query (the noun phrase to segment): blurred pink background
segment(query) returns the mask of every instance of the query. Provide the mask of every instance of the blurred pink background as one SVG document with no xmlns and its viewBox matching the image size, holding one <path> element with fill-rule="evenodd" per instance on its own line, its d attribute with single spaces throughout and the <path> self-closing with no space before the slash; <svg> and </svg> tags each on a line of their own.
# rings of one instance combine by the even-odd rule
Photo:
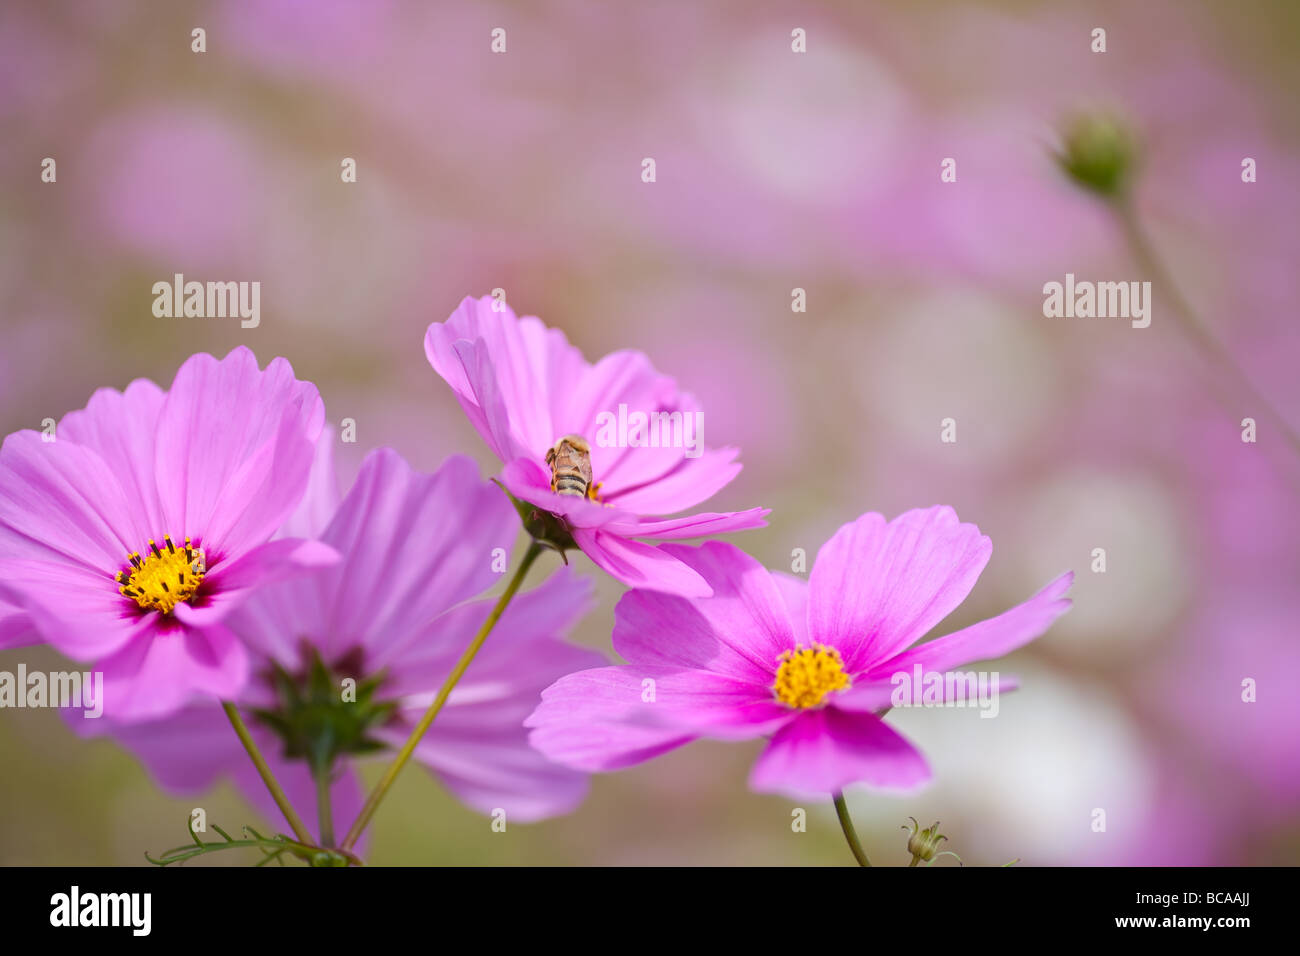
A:
<svg viewBox="0 0 1300 956">
<path fill-rule="evenodd" d="M 920 795 L 848 794 L 863 840 L 880 863 L 906 863 L 904 819 L 937 820 L 967 864 L 1284 864 L 1300 851 L 1300 586 L 1300 463 L 1245 395 L 1215 400 L 1209 380 L 1230 381 L 1190 348 L 1158 291 L 1147 330 L 1116 319 L 1045 319 L 1041 286 L 1068 273 L 1099 280 L 1144 279 L 1102 208 L 1063 180 L 1046 153 L 1056 125 L 1079 107 L 1121 110 L 1146 143 L 1137 206 L 1180 286 L 1275 407 L 1300 428 L 1297 327 L 1299 9 L 1292 3 L 720 3 L 708 4 L 317 2 L 31 2 L 0 8 L 0 424 L 6 434 L 81 407 L 95 388 L 144 376 L 166 384 L 188 354 L 248 344 L 264 363 L 279 354 L 322 389 L 330 421 L 356 419 L 357 444 L 339 446 L 345 482 L 369 449 L 390 444 L 423 469 L 456 451 L 491 460 L 421 353 L 423 331 L 465 297 L 503 288 L 513 308 L 562 328 L 589 356 L 638 347 L 704 403 L 710 444 L 740 444 L 746 470 L 711 506 L 774 508 L 769 528 L 732 539 L 770 567 L 789 570 L 793 548 L 814 552 L 836 527 L 860 514 L 947 502 L 993 537 L 993 561 L 948 630 L 1011 606 L 1063 569 L 1076 569 L 1075 609 L 1046 636 L 999 667 L 1022 678 L 994 721 L 968 711 L 908 711 L 889 718 L 929 755 L 937 781 Z M 372 859 L 378 863 L 849 864 L 830 805 L 809 808 L 809 833 L 791 833 L 791 802 L 747 792 L 745 778 L 759 745 L 701 743 L 630 771 L 595 778 L 590 800 L 571 817 L 498 833 L 412 770 L 377 819 Z M 255 817 L 228 785 L 196 801 L 164 797 L 132 758 L 109 742 L 77 740 L 51 710 L 0 712 L 0 863 L 132 863 L 180 841 L 191 805 L 235 827 Z M 154 318 L 151 284 L 172 278 L 261 281 L 261 321 Z M 607 651 L 618 588 L 579 557 L 602 597 L 577 639 Z M 48 649 L 0 653 L 0 669 L 59 666 Z M 1261 421 L 1258 444 L 1239 440 L 1245 416 Z M 957 420 L 958 442 L 940 443 L 940 420 Z M 958 182 L 939 182 L 943 158 L 957 159 Z M 1090 52 L 1092 28 L 1107 29 L 1107 53 Z M 1242 158 L 1258 161 L 1258 183 L 1241 182 Z M 40 181 L 42 158 L 57 159 L 57 183 Z M 343 157 L 357 160 L 357 183 L 340 182 Z M 791 289 L 806 289 L 807 313 L 791 312 Z M 807 30 L 807 53 L 791 52 L 792 29 Z M 490 52 L 494 27 L 506 29 L 507 52 Z M 1089 570 L 1096 547 L 1107 549 L 1107 573 Z M 206 29 L 206 53 L 191 52 L 192 28 Z M 656 182 L 641 182 L 642 158 L 656 159 Z M 1258 682 L 1258 701 L 1241 702 L 1244 678 Z M 1091 830 L 1093 809 L 1106 809 L 1107 832 Z"/>
</svg>

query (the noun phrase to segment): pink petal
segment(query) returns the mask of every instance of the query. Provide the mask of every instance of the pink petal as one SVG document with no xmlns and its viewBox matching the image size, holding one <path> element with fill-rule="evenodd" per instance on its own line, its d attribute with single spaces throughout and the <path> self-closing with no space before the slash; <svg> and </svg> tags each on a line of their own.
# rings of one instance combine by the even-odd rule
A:
<svg viewBox="0 0 1300 956">
<path fill-rule="evenodd" d="M 662 540 L 676 540 L 703 537 L 765 527 L 767 523 L 765 519 L 771 509 L 755 508 L 744 512 L 724 513 L 705 513 L 675 518 L 656 520 L 641 520 L 629 523 L 621 521 L 613 522 L 607 526 L 607 530 L 633 537 L 641 537 Z"/>
<path fill-rule="evenodd" d="M 640 760 L 648 741 L 703 737 L 731 740 L 746 740 L 772 733 L 794 717 L 794 712 L 775 701 L 768 689 L 705 671 L 649 665 L 631 664 L 587 670 L 567 675 L 542 692 L 542 702 L 525 723 L 533 730 L 532 743 L 553 759 L 584 769 L 611 769 L 628 765 L 630 755 Z"/>
<path fill-rule="evenodd" d="M 947 506 L 906 512 L 888 523 L 879 514 L 869 513 L 844 526 L 820 549 L 810 576 L 809 630 L 813 640 L 839 649 L 848 672 L 857 673 L 900 652 L 928 632 L 964 600 L 990 557 L 991 543 L 974 525 L 960 523 L 955 512 Z"/>
<path fill-rule="evenodd" d="M 797 798 L 838 792 L 853 783 L 864 783 L 876 787 L 905 790 L 913 789 L 930 780 L 930 770 L 922 755 L 903 737 L 874 715 L 846 712 L 833 706 L 804 712 L 776 733 L 753 767 L 749 781 L 751 789 L 760 792 L 778 792 Z"/>
<path fill-rule="evenodd" d="M 323 406 L 314 385 L 296 380 L 289 362 L 275 358 L 263 372 L 249 349 L 240 346 L 220 361 L 204 353 L 194 355 L 180 368 L 169 392 L 157 427 L 157 478 L 164 518 L 173 537 L 188 534 L 200 541 L 211 559 L 245 550 L 267 540 L 295 509 L 305 488 L 324 418 Z"/>
<path fill-rule="evenodd" d="M 0 562 L 0 598 L 26 612 L 31 625 L 57 650 L 77 660 L 92 660 L 113 653 L 155 627 L 159 617 L 156 613 L 142 614 L 132 601 L 118 592 L 119 585 L 108 573 L 92 571 L 79 564 L 16 560 Z"/>
<path fill-rule="evenodd" d="M 694 507 L 707 500 L 732 481 L 742 471 L 742 465 L 734 461 L 739 453 L 735 448 L 708 449 L 698 458 L 680 458 L 673 469 L 645 483 L 633 485 L 621 484 L 602 490 L 603 497 L 612 504 L 624 510 L 651 515 L 671 515 Z M 603 480 L 600 475 L 595 475 L 597 481 Z"/>
<path fill-rule="evenodd" d="M 132 512 L 139 515 L 141 527 L 148 530 L 131 550 L 142 550 L 150 535 L 160 539 L 167 532 L 164 525 L 156 476 L 156 433 L 166 394 L 152 381 L 140 379 L 133 382 L 122 392 L 106 388 L 97 389 L 84 410 L 71 412 L 58 424 L 59 441 L 70 441 L 94 451 L 117 477 Z"/>
<path fill-rule="evenodd" d="M 634 663 L 686 667 L 715 672 L 762 687 L 769 698 L 781 654 L 794 648 L 796 641 L 784 599 L 770 575 L 758 562 L 731 544 L 711 541 L 697 548 L 680 545 L 665 545 L 662 550 L 696 571 L 713 590 L 712 597 L 696 600 L 644 589 L 627 592 L 617 605 L 613 641 L 616 652 Z"/>
<path fill-rule="evenodd" d="M 770 572 L 773 583 L 782 596 L 793 631 L 797 646 L 808 647 L 811 643 L 807 627 L 807 614 L 809 587 L 807 579 L 783 572 L 775 571 Z"/>
<path fill-rule="evenodd" d="M 42 639 L 27 613 L 18 606 L 7 601 L 0 594 L 0 650 L 32 645 L 40 643 Z"/>
<path fill-rule="evenodd" d="M 698 573 L 663 549 L 601 531 L 579 528 L 572 531 L 575 543 L 597 566 L 630 587 L 665 591 L 687 597 L 704 597 L 711 593 L 710 587 Z"/>
<path fill-rule="evenodd" d="M 979 675 L 973 675 L 974 683 L 965 683 L 966 673 L 960 674 L 964 681 L 960 683 L 949 679 L 953 672 L 922 670 L 919 680 L 914 670 L 901 670 L 897 673 L 907 673 L 907 682 L 890 679 L 857 679 L 851 688 L 835 694 L 832 702 L 834 707 L 850 711 L 880 713 L 896 707 L 944 705 L 974 707 L 980 703 Z M 1013 675 L 988 674 L 984 688 L 989 697 L 1013 691 L 1018 687 L 1018 681 Z M 926 690 L 925 681 L 932 672 L 943 682 L 934 686 L 933 690 Z"/>
<path fill-rule="evenodd" d="M 193 604 L 177 604 L 174 613 L 177 618 L 188 625 L 199 627 L 222 620 L 258 589 L 300 574 L 310 573 L 337 565 L 341 557 L 333 548 L 319 541 L 290 538 L 279 538 L 242 553 L 232 561 L 222 563 L 209 571 L 200 594 L 208 593 Z"/>
<path fill-rule="evenodd" d="M 547 328 L 535 317 L 516 318 L 509 306 L 485 296 L 478 301 L 466 297 L 447 322 L 430 325 L 425 341 L 426 354 L 432 366 L 452 387 L 471 421 L 504 462 L 524 455 L 539 458 L 560 437 L 553 420 L 554 399 L 574 388 L 586 366 L 580 352 L 568 343 L 561 331 Z"/>
<path fill-rule="evenodd" d="M 895 671 L 910 671 L 918 663 L 927 671 L 952 669 L 976 660 L 989 660 L 1003 656 L 1042 635 L 1056 619 L 1070 609 L 1072 602 L 1063 596 L 1073 581 L 1073 572 L 1067 572 L 1056 579 L 1027 601 L 999 615 L 950 634 L 911 648 L 871 668 L 872 675 L 884 674 Z"/>
<path fill-rule="evenodd" d="M 200 630 L 175 624 L 165 630 L 154 629 L 138 636 L 122 649 L 98 664 L 104 675 L 105 714 L 115 721 L 125 723 L 156 719 L 178 711 L 198 695 L 232 700 L 243 687 L 248 673 L 248 658 L 242 646 L 231 632 L 220 625 L 212 625 Z"/>
<path fill-rule="evenodd" d="M 18 557 L 74 564 L 110 577 L 126 564 L 126 554 L 144 549 L 153 531 L 145 519 L 144 509 L 129 501 L 114 471 L 92 450 L 69 441 L 44 442 L 37 432 L 21 431 L 7 436 L 0 451 L 0 557 Z"/>
<path fill-rule="evenodd" d="M 503 549 L 508 556 L 518 532 L 518 518 L 502 490 L 482 479 L 475 464 L 468 457 L 452 456 L 433 474 L 415 472 L 394 450 L 384 449 L 371 453 L 322 540 L 343 555 L 343 562 L 323 579 L 334 651 L 343 651 L 348 640 L 379 654 L 386 645 L 400 645 L 439 614 L 485 590 L 500 577 L 493 569 L 495 549 Z"/>
<path fill-rule="evenodd" d="M 593 607 L 592 585 L 568 567 L 560 567 L 540 586 L 520 593 L 509 603 L 448 703 L 451 707 L 458 695 L 482 699 L 482 695 L 462 693 L 475 684 L 488 682 L 500 690 L 523 689 L 529 690 L 527 714 L 541 689 L 566 672 L 605 663 L 599 654 L 564 643 L 558 638 L 569 630 Z M 386 699 L 424 693 L 431 697 L 477 633 L 497 599 L 493 597 L 464 603 L 433 619 L 403 641 L 387 641 L 368 656 L 368 666 L 389 672 L 381 693 Z"/>
<path fill-rule="evenodd" d="M 313 460 L 306 490 L 298 506 L 277 532 L 276 537 L 319 538 L 336 512 L 340 502 L 340 495 L 334 461 L 334 446 L 338 439 L 337 430 L 332 427 L 325 427 L 316 442 Z"/>
<path fill-rule="evenodd" d="M 648 709 L 656 705 L 641 702 L 645 676 L 663 677 L 672 670 L 639 666 L 634 670 L 627 667 L 609 667 L 583 671 L 563 677 L 542 692 L 540 705 L 525 722 L 531 745 L 552 761 L 584 771 L 612 771 L 639 764 L 692 741 L 699 735 L 676 724 L 652 719 Z M 673 695 L 680 704 L 685 696 Z"/>
</svg>

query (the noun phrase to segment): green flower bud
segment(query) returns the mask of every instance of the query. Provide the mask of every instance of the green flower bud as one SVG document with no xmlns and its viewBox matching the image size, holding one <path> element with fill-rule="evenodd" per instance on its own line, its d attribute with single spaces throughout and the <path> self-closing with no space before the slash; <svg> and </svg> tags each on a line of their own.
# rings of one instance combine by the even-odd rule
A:
<svg viewBox="0 0 1300 956">
<path fill-rule="evenodd" d="M 946 836 L 938 833 L 939 822 L 937 821 L 930 827 L 922 829 L 915 818 L 909 817 L 912 822 L 907 848 L 913 857 L 912 865 L 921 862 L 930 862 L 938 855 L 940 842 L 947 840 Z M 902 829 L 910 829 L 906 825 Z"/>
<path fill-rule="evenodd" d="M 1061 145 L 1054 158 L 1065 173 L 1078 185 L 1105 198 L 1119 197 L 1127 191 L 1138 164 L 1139 149 L 1136 137 L 1126 123 L 1113 115 L 1102 113 L 1081 113 L 1069 120 L 1063 128 Z"/>
</svg>

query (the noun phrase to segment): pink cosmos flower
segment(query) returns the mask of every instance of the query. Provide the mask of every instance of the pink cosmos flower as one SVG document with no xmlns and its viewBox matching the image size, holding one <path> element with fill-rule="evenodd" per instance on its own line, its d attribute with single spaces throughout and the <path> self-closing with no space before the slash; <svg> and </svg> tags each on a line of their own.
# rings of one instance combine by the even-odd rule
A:
<svg viewBox="0 0 1300 956">
<path fill-rule="evenodd" d="M 121 391 L 99 389 L 84 409 L 66 415 L 50 437 L 27 429 L 7 436 L 0 451 L 0 599 L 20 609 L 43 639 L 72 658 L 94 662 L 103 673 L 106 712 L 123 721 L 157 718 L 179 709 L 196 692 L 229 698 L 242 688 L 247 673 L 247 655 L 223 620 L 254 587 L 337 558 L 325 546 L 300 540 L 269 540 L 302 496 L 325 413 L 315 386 L 296 380 L 288 361 L 276 359 L 262 372 L 252 352 L 240 346 L 222 360 L 198 353 L 181 365 L 169 392 L 142 378 Z"/>
<path fill-rule="evenodd" d="M 639 539 L 664 540 L 700 537 L 764 526 L 767 509 L 667 517 L 697 506 L 729 483 L 741 471 L 736 448 L 706 449 L 698 426 L 703 416 L 692 396 L 679 392 L 673 380 L 656 372 L 644 353 L 619 350 L 590 365 L 559 330 L 546 328 L 537 317 L 517 318 L 505 303 L 488 298 L 466 298 L 446 322 L 430 324 L 425 341 L 426 354 L 434 369 L 448 382 L 475 428 L 505 465 L 501 479 L 513 496 L 563 520 L 575 544 L 599 566 L 625 584 L 694 596 L 708 595 L 708 584 L 687 562 Z M 589 450 L 589 479 L 572 494 L 574 486 L 557 485 L 547 454 L 568 436 L 577 436 Z M 645 428 L 638 427 L 637 415 L 645 416 Z"/>
<path fill-rule="evenodd" d="M 713 597 L 697 600 L 639 590 L 626 593 L 617 606 L 613 645 L 630 663 L 579 672 L 562 678 L 543 693 L 543 702 L 528 720 L 532 744 L 553 760 L 588 771 L 611 771 L 639 763 L 701 737 L 733 739 L 771 736 L 750 777 L 752 789 L 798 795 L 833 793 L 854 782 L 906 789 L 925 782 L 931 774 L 921 753 L 877 715 L 890 707 L 896 673 L 945 672 L 971 661 L 1001 656 L 1042 634 L 1071 604 L 1063 596 L 1074 575 L 1064 574 L 1026 602 L 998 616 L 928 642 L 912 646 L 963 601 L 987 562 L 992 546 L 974 525 L 960 523 L 951 507 L 909 511 L 890 522 L 872 512 L 842 527 L 820 550 L 808 581 L 770 573 L 734 546 L 713 541 L 701 547 L 669 546 L 676 558 L 689 564 L 713 586 Z"/>
<path fill-rule="evenodd" d="M 308 826 L 319 832 L 314 785 L 304 745 L 328 725 L 331 744 L 333 822 L 341 830 L 355 818 L 362 801 L 355 760 L 390 746 L 400 747 L 491 609 L 494 598 L 472 599 L 502 578 L 499 569 L 518 533 L 518 517 L 507 500 L 465 457 L 451 457 L 433 474 L 415 473 L 398 454 L 386 448 L 369 454 L 350 493 L 338 504 L 328 435 L 323 437 L 309 492 L 292 520 L 290 531 L 315 534 L 342 556 L 340 563 L 260 590 L 227 619 L 229 627 L 253 652 L 253 675 L 237 702 L 264 756 Z M 515 596 L 415 754 L 462 802 L 484 813 L 503 807 L 509 820 L 526 822 L 570 811 L 585 798 L 588 776 L 550 762 L 529 746 L 523 722 L 545 686 L 564 673 L 601 662 L 601 656 L 558 638 L 591 606 L 590 585 L 563 567 L 539 587 Z M 272 820 L 280 816 L 219 706 L 194 704 L 171 719 L 127 726 L 77 719 L 84 733 L 110 733 L 138 754 L 166 789 L 176 794 L 202 791 L 225 774 Z M 313 698 L 312 671 L 329 678 Z M 344 700 L 344 679 L 355 681 L 354 700 Z"/>
</svg>

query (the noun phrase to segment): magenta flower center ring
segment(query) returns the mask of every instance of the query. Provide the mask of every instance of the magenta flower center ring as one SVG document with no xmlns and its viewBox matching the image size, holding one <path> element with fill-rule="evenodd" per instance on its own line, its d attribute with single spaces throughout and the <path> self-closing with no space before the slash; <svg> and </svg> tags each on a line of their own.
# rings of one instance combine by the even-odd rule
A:
<svg viewBox="0 0 1300 956">
<path fill-rule="evenodd" d="M 828 693 L 849 688 L 852 682 L 843 669 L 842 659 L 835 649 L 815 643 L 807 649 L 798 644 L 792 651 L 785 651 L 779 658 L 779 666 L 773 687 L 777 699 L 788 706 L 800 709 L 812 708 L 820 705 Z"/>
<path fill-rule="evenodd" d="M 135 601 L 142 610 L 156 610 L 164 614 L 170 614 L 178 603 L 189 601 L 195 594 L 206 573 L 206 559 L 202 549 L 193 547 L 190 538 L 186 537 L 184 548 L 177 549 L 169 536 L 165 536 L 162 550 L 151 538 L 147 554 L 133 553 L 127 556 L 129 567 L 117 572 L 115 578 L 119 584 L 119 593 Z"/>
</svg>

